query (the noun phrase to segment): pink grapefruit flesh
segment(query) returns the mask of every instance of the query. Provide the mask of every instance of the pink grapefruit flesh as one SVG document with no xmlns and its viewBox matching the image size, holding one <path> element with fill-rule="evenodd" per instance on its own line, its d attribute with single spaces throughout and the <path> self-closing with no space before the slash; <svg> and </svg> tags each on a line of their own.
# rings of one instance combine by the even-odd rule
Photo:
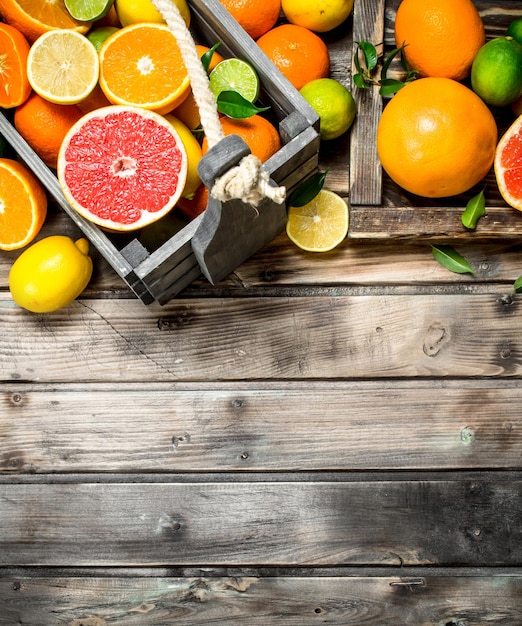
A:
<svg viewBox="0 0 522 626">
<path fill-rule="evenodd" d="M 505 133 L 497 145 L 494 164 L 494 169 L 498 187 L 502 196 L 507 203 L 514 208 L 522 211 L 522 116 L 515 120 Z"/>
<path fill-rule="evenodd" d="M 112 105 L 86 113 L 70 130 L 62 143 L 58 159 L 57 174 L 64 195 L 72 207 L 88 220 L 103 228 L 120 231 L 129 231 L 141 228 L 159 219 L 169 212 L 181 196 L 187 175 L 187 156 L 181 140 L 171 124 L 158 114 L 138 107 Z"/>
</svg>

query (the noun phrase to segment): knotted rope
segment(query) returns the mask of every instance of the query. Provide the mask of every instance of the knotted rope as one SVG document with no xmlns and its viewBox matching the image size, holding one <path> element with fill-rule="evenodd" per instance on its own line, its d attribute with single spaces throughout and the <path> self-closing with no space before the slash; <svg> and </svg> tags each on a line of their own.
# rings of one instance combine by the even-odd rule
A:
<svg viewBox="0 0 522 626">
<path fill-rule="evenodd" d="M 199 110 L 201 123 L 207 139 L 209 149 L 218 143 L 224 136 L 223 130 L 220 123 L 214 96 L 211 91 L 208 76 L 198 55 L 193 38 L 173 0 L 152 0 L 152 3 L 163 18 L 176 39 L 190 79 L 193 95 Z M 257 207 L 264 198 L 268 198 L 279 204 L 284 202 L 286 194 L 285 187 L 276 187 L 269 184 L 269 175 L 262 167 L 261 161 L 255 156 L 250 154 L 242 159 L 238 165 L 216 180 L 209 193 L 215 198 L 223 202 L 236 198 Z"/>
</svg>

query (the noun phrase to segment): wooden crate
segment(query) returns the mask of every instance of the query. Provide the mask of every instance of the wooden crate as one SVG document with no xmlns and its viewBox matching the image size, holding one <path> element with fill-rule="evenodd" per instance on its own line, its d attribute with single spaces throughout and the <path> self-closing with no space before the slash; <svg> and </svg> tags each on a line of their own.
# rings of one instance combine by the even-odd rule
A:
<svg viewBox="0 0 522 626">
<path fill-rule="evenodd" d="M 54 172 L 47 167 L 15 130 L 8 116 L 2 113 L 0 117 L 0 131 L 22 159 L 27 163 L 43 183 L 50 195 L 73 220 L 85 235 L 138 297 L 146 304 L 167 302 L 203 273 L 212 282 L 218 282 L 284 229 L 286 222 L 286 206 L 271 202 L 263 203 L 258 210 L 237 200 L 224 203 L 213 202 L 205 212 L 179 231 L 165 243 L 152 252 L 143 246 L 138 237 L 108 234 L 83 218 L 66 202 Z M 222 41 L 219 51 L 222 55 L 239 57 L 251 63 L 257 71 L 261 81 L 260 102 L 270 108 L 271 119 L 278 125 L 283 147 L 263 165 L 274 184 L 286 187 L 287 195 L 302 181 L 317 170 L 319 150 L 318 118 L 314 111 L 217 0 L 188 0 L 191 12 L 191 27 L 196 42 L 211 45 Z M 214 170 L 237 163 L 242 156 L 236 148 L 231 162 L 229 138 L 225 138 L 202 161 L 204 168 Z"/>
<path fill-rule="evenodd" d="M 433 200 L 416 197 L 395 185 L 382 170 L 377 156 L 375 139 L 378 120 L 386 102 L 378 93 L 378 87 L 368 90 L 353 89 L 358 109 L 358 114 L 351 133 L 349 162 L 350 166 L 349 191 L 351 210 L 351 223 L 348 237 L 355 241 L 369 241 L 374 240 L 394 242 L 405 240 L 443 242 L 474 240 L 518 239 L 522 233 L 522 214 L 505 203 L 499 193 L 492 170 L 484 181 L 462 196 Z M 355 0 L 353 20 L 353 42 L 368 41 L 377 45 L 384 43 L 385 54 L 394 47 L 394 17 L 401 0 Z M 511 21 L 522 16 L 522 4 L 513 0 L 473 0 L 484 22 L 488 39 L 503 35 Z M 487 215 L 480 219 L 476 230 L 468 230 L 461 224 L 461 215 L 469 199 L 483 188 L 485 182 Z M 510 108 L 494 111 L 500 135 L 515 118 Z M 353 58 L 355 43 L 351 53 Z"/>
</svg>

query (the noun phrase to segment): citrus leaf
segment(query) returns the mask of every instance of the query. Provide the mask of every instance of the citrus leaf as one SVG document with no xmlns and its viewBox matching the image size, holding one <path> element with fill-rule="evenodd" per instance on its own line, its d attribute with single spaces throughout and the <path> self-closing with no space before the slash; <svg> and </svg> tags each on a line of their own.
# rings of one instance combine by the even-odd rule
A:
<svg viewBox="0 0 522 626">
<path fill-rule="evenodd" d="M 513 287 L 516 293 L 522 291 L 522 276 L 519 276 L 514 283 Z"/>
<path fill-rule="evenodd" d="M 201 56 L 201 61 L 203 65 L 205 70 L 208 74 L 209 69 L 212 59 L 213 55 L 217 48 L 220 46 L 221 42 L 218 42 L 215 44 L 207 51 Z"/>
<path fill-rule="evenodd" d="M 382 74 L 383 79 L 385 79 L 387 75 L 387 71 L 390 65 L 393 60 L 397 55 L 397 54 L 402 53 L 403 48 L 402 47 L 400 48 L 396 48 L 391 51 L 386 58 L 386 59 L 383 64 L 382 71 L 381 76 Z"/>
<path fill-rule="evenodd" d="M 300 207 L 304 206 L 313 200 L 318 193 L 323 188 L 326 177 L 329 170 L 327 169 L 324 173 L 318 172 L 314 174 L 303 182 L 294 190 L 290 196 L 288 203 L 289 206 Z"/>
<path fill-rule="evenodd" d="M 463 226 L 469 229 L 475 229 L 480 218 L 486 214 L 485 205 L 485 197 L 482 189 L 479 193 L 468 201 L 466 208 L 461 217 Z"/>
<path fill-rule="evenodd" d="M 248 118 L 256 114 L 266 111 L 271 107 L 257 107 L 252 103 L 237 92 L 232 90 L 221 91 L 217 98 L 217 108 L 219 112 L 231 118 L 240 119 Z"/>
<path fill-rule="evenodd" d="M 456 251 L 453 247 L 446 245 L 442 245 L 440 246 L 432 246 L 432 250 L 433 256 L 438 263 L 447 269 L 455 273 L 468 273 L 475 274 L 474 270 L 470 266 L 468 261 Z"/>
<path fill-rule="evenodd" d="M 378 58 L 378 54 L 375 46 L 369 42 L 363 41 L 361 42 L 357 42 L 358 48 L 362 51 L 367 69 L 371 71 L 377 66 Z"/>
<path fill-rule="evenodd" d="M 382 79 L 379 83 L 381 86 L 379 92 L 381 96 L 393 95 L 403 87 L 406 86 L 404 82 L 394 79 Z"/>
<path fill-rule="evenodd" d="M 358 73 L 353 75 L 353 81 L 356 87 L 363 89 L 369 88 L 369 86 L 365 80 L 362 74 Z"/>
</svg>

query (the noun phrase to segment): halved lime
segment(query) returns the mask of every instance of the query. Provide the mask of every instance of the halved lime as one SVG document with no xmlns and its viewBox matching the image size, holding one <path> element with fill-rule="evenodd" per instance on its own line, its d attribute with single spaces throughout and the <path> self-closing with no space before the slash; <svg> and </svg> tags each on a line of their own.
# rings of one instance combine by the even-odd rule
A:
<svg viewBox="0 0 522 626">
<path fill-rule="evenodd" d="M 210 88 L 216 98 L 223 91 L 236 91 L 247 100 L 251 102 L 255 102 L 259 95 L 259 78 L 254 68 L 247 62 L 241 59 L 235 58 L 221 60 L 211 72 L 209 78 L 210 84 Z"/>
<path fill-rule="evenodd" d="M 65 0 L 65 5 L 68 11 L 73 18 L 80 21 L 91 22 L 99 19 L 105 16 L 111 8 L 115 0 Z"/>
<path fill-rule="evenodd" d="M 288 210 L 288 218 L 286 228 L 287 235 L 293 243 L 303 250 L 314 252 L 327 252 L 339 245 L 347 236 L 349 224 L 349 210 L 347 202 L 339 195 L 329 190 L 321 189 L 312 201 L 300 207 L 290 206 Z"/>
</svg>

